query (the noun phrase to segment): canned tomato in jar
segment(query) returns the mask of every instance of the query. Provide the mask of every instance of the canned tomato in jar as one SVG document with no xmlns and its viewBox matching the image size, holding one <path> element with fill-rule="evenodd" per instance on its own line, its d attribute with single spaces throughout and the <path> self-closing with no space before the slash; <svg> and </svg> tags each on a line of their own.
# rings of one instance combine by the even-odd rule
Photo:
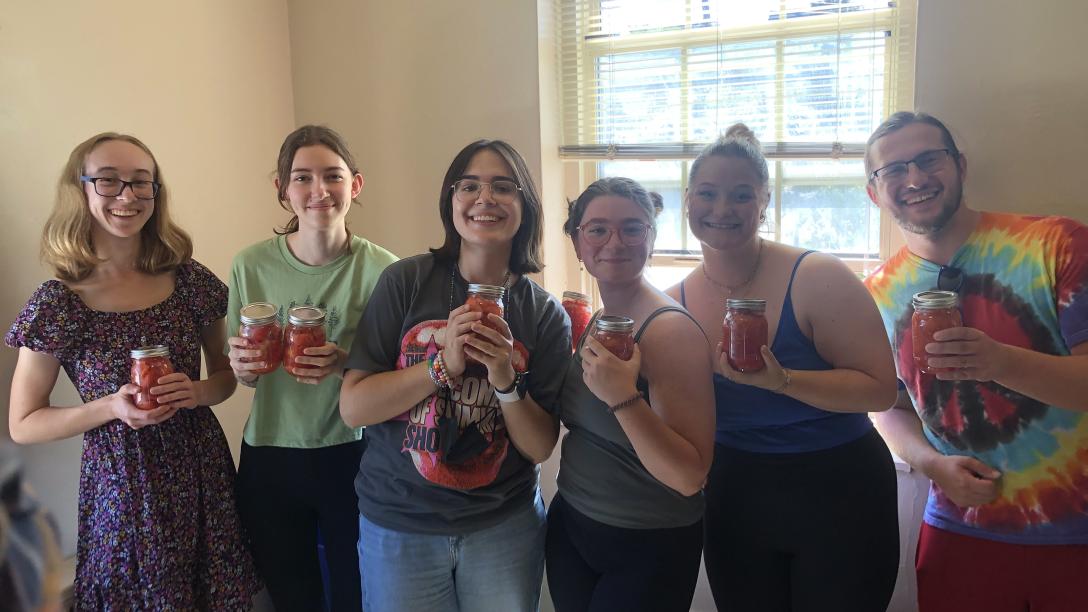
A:
<svg viewBox="0 0 1088 612">
<path fill-rule="evenodd" d="M 150 392 L 151 388 L 158 385 L 158 379 L 174 372 L 170 357 L 169 349 L 161 344 L 137 348 L 130 351 L 131 362 L 130 375 L 130 382 L 140 388 L 135 397 L 135 405 L 141 410 L 149 410 L 159 407 L 156 398 Z"/>
<path fill-rule="evenodd" d="M 933 334 L 942 330 L 962 326 L 962 319 L 958 306 L 958 294 L 950 291 L 922 291 L 912 296 L 913 313 L 911 323 L 913 354 L 914 363 L 921 373 L 947 372 L 952 368 L 930 368 L 928 361 L 929 355 L 924 348 L 928 344 L 934 342 Z"/>
<path fill-rule="evenodd" d="M 576 350 L 582 335 L 588 326 L 589 321 L 592 317 L 592 311 L 588 295 L 572 291 L 564 291 L 562 295 L 562 305 L 570 318 L 571 322 L 572 342 L 572 350 Z"/>
<path fill-rule="evenodd" d="M 600 317 L 596 320 L 594 329 L 591 336 L 603 345 L 618 358 L 625 361 L 630 360 L 633 354 L 634 346 L 633 332 L 634 328 L 634 321 L 630 318 L 619 316 L 606 315 Z"/>
<path fill-rule="evenodd" d="M 256 302 L 244 306 L 240 312 L 240 336 L 248 341 L 250 349 L 260 351 L 260 357 L 240 359 L 244 362 L 264 362 L 265 366 L 258 369 L 250 370 L 253 374 L 262 375 L 270 373 L 276 370 L 283 359 L 283 333 L 277 319 L 277 307 L 271 303 L 261 302 Z"/>
<path fill-rule="evenodd" d="M 723 350 L 726 354 L 730 367 L 741 372 L 755 372 L 763 369 L 765 365 L 760 348 L 768 343 L 768 323 L 765 316 L 766 300 L 760 299 L 727 299 L 726 304 L 726 312 L 723 324 Z"/>
<path fill-rule="evenodd" d="M 321 308 L 310 306 L 298 306 L 290 309 L 288 313 L 288 320 L 284 334 L 284 355 L 283 362 L 285 371 L 293 375 L 303 375 L 307 370 L 319 367 L 309 364 L 296 363 L 296 357 L 305 356 L 305 348 L 321 347 L 326 344 L 325 311 Z"/>
</svg>

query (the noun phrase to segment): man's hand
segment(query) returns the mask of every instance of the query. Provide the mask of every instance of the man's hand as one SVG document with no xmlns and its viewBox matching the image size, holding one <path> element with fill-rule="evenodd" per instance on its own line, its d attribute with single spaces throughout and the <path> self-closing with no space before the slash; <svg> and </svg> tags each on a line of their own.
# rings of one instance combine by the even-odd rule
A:
<svg viewBox="0 0 1088 612">
<path fill-rule="evenodd" d="M 933 337 L 935 341 L 925 346 L 930 367 L 938 369 L 935 373 L 939 380 L 968 380 L 983 381 L 1000 380 L 1014 363 L 1009 346 L 998 342 L 978 329 L 966 327 L 957 327 L 936 332 Z"/>
<path fill-rule="evenodd" d="M 984 505 L 993 501 L 998 497 L 998 479 L 1001 473 L 972 457 L 953 455 L 940 455 L 929 461 L 923 471 L 933 480 L 953 503 L 962 508 Z"/>
</svg>

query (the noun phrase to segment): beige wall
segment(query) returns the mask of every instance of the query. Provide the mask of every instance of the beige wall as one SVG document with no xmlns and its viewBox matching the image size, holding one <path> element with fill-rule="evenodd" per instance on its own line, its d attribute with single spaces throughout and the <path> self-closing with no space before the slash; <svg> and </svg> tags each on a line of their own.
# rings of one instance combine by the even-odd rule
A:
<svg viewBox="0 0 1088 612">
<path fill-rule="evenodd" d="M 421 0 L 413 2 L 359 2 L 355 0 L 288 0 L 291 29 L 292 74 L 297 122 L 322 122 L 342 132 L 352 145 L 367 183 L 362 194 L 363 209 L 352 212 L 352 227 L 403 257 L 441 244 L 442 232 L 436 206 L 443 175 L 458 150 L 477 138 L 501 138 L 513 144 L 526 159 L 536 179 L 540 181 L 541 141 L 537 61 L 537 14 L 535 0 L 500 2 L 489 0 Z"/>
<path fill-rule="evenodd" d="M 949 125 L 968 158 L 967 194 L 972 206 L 983 209 L 1068 215 L 1088 222 L 1088 196 L 1084 188 L 1084 155 L 1088 147 L 1088 73 L 1085 67 L 1085 39 L 1083 28 L 1088 22 L 1088 4 L 1080 0 L 1040 0 L 1032 3 L 1008 0 L 920 0 L 916 88 L 916 107 L 935 114 Z"/>
<path fill-rule="evenodd" d="M 106 130 L 130 132 L 146 142 L 158 158 L 173 193 L 173 210 L 180 224 L 194 235 L 195 257 L 225 279 L 234 252 L 266 235 L 281 218 L 268 180 L 281 139 L 293 126 L 286 2 L 254 0 L 221 2 L 215 0 L 169 3 L 116 0 L 92 3 L 73 1 L 61 3 L 7 2 L 0 14 L 0 213 L 0 261 L 4 261 L 0 297 L 0 323 L 4 332 L 37 285 L 52 274 L 37 263 L 38 238 L 50 209 L 55 181 L 72 147 L 91 135 Z M 23 448 L 31 479 L 60 518 L 65 551 L 74 552 L 75 502 L 80 450 L 79 439 Z M 244 391 L 216 409 L 235 452 L 250 398 Z M 0 435 L 7 435 L 7 399 L 17 351 L 5 348 L 0 349 Z M 71 405 L 78 399 L 63 373 L 52 401 Z"/>
</svg>

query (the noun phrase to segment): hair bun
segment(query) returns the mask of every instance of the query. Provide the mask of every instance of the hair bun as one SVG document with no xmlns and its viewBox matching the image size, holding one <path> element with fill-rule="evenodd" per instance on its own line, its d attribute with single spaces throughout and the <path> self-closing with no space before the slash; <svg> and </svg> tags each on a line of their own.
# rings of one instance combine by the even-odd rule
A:
<svg viewBox="0 0 1088 612">
<path fill-rule="evenodd" d="M 655 191 L 650 191 L 648 192 L 654 211 L 654 216 L 655 218 L 663 212 L 664 206 L 663 196 Z"/>
<path fill-rule="evenodd" d="M 747 125 L 742 122 L 738 122 L 729 127 L 725 134 L 726 139 L 740 140 L 749 142 L 758 147 L 760 143 L 752 130 Z"/>
</svg>

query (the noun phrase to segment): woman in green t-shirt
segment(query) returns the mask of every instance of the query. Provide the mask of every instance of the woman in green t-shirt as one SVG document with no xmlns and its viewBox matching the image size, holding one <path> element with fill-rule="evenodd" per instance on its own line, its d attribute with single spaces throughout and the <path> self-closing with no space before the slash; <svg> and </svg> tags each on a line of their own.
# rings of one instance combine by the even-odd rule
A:
<svg viewBox="0 0 1088 612">
<path fill-rule="evenodd" d="M 245 428 L 237 482 L 238 505 L 256 563 L 277 610 L 317 610 L 329 605 L 335 610 L 359 610 L 362 604 L 357 552 L 358 514 L 353 482 L 365 445 L 360 428 L 347 427 L 339 417 L 338 405 L 342 366 L 355 334 L 355 326 L 382 270 L 396 259 L 391 253 L 348 231 L 345 218 L 365 182 L 343 138 L 331 129 L 306 125 L 289 134 L 280 150 L 275 181 L 280 205 L 294 215 L 278 235 L 248 247 L 235 257 L 231 271 L 228 312 L 230 364 L 239 383 L 255 388 L 251 412 Z M 258 376 L 253 372 L 277 366 L 239 334 L 241 308 L 258 301 L 274 305 L 280 326 L 287 322 L 287 312 L 294 306 L 312 306 L 324 313 L 325 345 L 285 353 L 295 366 L 291 375 L 282 367 Z M 328 582 L 322 581 L 319 541 L 323 543 Z"/>
</svg>

